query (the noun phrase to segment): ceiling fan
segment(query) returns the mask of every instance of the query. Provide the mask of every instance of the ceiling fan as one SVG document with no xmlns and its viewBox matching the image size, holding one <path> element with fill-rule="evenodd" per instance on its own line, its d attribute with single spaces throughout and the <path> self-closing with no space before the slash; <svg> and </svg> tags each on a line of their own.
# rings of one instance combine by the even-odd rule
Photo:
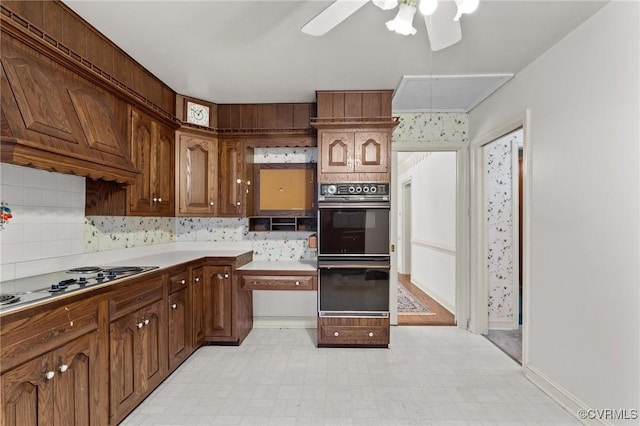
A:
<svg viewBox="0 0 640 426">
<path fill-rule="evenodd" d="M 418 9 L 424 16 L 424 20 L 432 52 L 437 51 L 459 42 L 462 38 L 461 28 L 459 19 L 462 14 L 473 12 L 477 7 L 480 0 L 442 0 L 438 3 L 438 0 L 371 0 L 375 5 L 384 10 L 389 10 L 398 6 L 399 10 L 395 19 L 386 23 L 389 30 L 405 35 L 413 35 L 416 31 L 412 24 L 414 14 Z M 337 0 L 301 28 L 303 33 L 315 36 L 322 36 L 328 32 L 365 5 L 370 0 Z"/>
</svg>

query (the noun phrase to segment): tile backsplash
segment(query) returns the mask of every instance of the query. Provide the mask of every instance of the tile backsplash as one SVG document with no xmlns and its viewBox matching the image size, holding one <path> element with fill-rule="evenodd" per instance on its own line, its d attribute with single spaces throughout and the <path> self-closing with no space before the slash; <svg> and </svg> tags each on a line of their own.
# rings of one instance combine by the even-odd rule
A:
<svg viewBox="0 0 640 426">
<path fill-rule="evenodd" d="M 0 232 L 0 256 L 2 264 L 13 263 L 83 253 L 85 249 L 85 243 L 83 230 L 85 201 L 85 178 L 7 164 L 0 163 L 0 198 L 11 208 L 13 217 Z"/>
</svg>

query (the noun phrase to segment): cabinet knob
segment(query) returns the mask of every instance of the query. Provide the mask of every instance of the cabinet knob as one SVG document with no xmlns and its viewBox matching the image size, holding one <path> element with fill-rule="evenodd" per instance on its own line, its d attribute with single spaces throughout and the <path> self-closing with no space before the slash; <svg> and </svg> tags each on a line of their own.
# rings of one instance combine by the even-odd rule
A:
<svg viewBox="0 0 640 426">
<path fill-rule="evenodd" d="M 374 333 L 372 332 L 370 332 L 368 333 L 369 337 L 373 337 L 374 335 Z"/>
<path fill-rule="evenodd" d="M 158 202 L 162 202 L 162 199 L 160 198 L 157 199 Z"/>
<path fill-rule="evenodd" d="M 54 378 L 55 374 L 55 372 L 53 371 L 47 371 L 44 376 L 46 380 L 52 380 Z"/>
<path fill-rule="evenodd" d="M 140 329 L 144 326 L 144 323 L 143 322 L 139 322 L 138 324 L 137 322 L 137 328 Z"/>
<path fill-rule="evenodd" d="M 339 336 L 339 332 L 337 330 L 335 333 L 334 331 L 334 336 L 337 337 Z"/>
<path fill-rule="evenodd" d="M 186 280 L 182 279 L 180 282 L 181 285 L 184 285 L 186 282 Z"/>
<path fill-rule="evenodd" d="M 238 179 L 236 180 L 237 184 L 241 184 L 242 182 L 242 180 L 240 179 Z"/>
<path fill-rule="evenodd" d="M 239 201 L 235 204 L 238 206 L 242 205 L 241 204 L 241 202 Z"/>
<path fill-rule="evenodd" d="M 148 323 L 150 322 L 149 319 L 145 319 L 144 321 L 144 325 L 150 324 Z"/>
<path fill-rule="evenodd" d="M 194 280 L 195 282 L 199 282 L 200 280 L 199 276 L 198 278 L 197 276 Z"/>
<path fill-rule="evenodd" d="M 251 184 L 252 183 L 248 180 L 247 179 L 246 183 L 249 187 Z"/>
<path fill-rule="evenodd" d="M 171 305 L 172 310 L 173 309 L 177 309 L 177 303 L 176 305 L 175 303 Z"/>
<path fill-rule="evenodd" d="M 300 284 L 299 280 L 298 282 L 297 280 L 295 283 L 296 286 L 299 286 Z"/>
<path fill-rule="evenodd" d="M 225 273 L 224 276 L 224 278 L 229 278 L 229 274 L 227 273 Z"/>
<path fill-rule="evenodd" d="M 209 204 L 210 206 L 214 206 L 214 202 L 212 201 L 210 201 Z"/>
<path fill-rule="evenodd" d="M 68 369 L 68 365 L 64 364 L 60 365 L 58 369 L 62 373 L 66 372 Z"/>
</svg>

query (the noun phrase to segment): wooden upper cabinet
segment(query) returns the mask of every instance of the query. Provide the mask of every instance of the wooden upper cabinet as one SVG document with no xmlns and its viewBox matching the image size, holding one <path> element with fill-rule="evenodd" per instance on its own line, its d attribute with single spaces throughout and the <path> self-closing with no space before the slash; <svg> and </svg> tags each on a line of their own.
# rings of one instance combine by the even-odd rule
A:
<svg viewBox="0 0 640 426">
<path fill-rule="evenodd" d="M 178 215 L 213 216 L 217 215 L 218 200 L 217 175 L 218 145 L 216 136 L 206 137 L 180 130 L 177 134 L 177 151 L 176 158 L 177 176 L 176 180 L 177 190 Z"/>
<path fill-rule="evenodd" d="M 372 90 L 370 91 L 316 91 L 317 105 L 317 118 L 321 119 L 336 118 L 344 119 L 348 122 L 348 119 L 377 118 L 387 118 L 391 119 L 392 90 Z"/>
<path fill-rule="evenodd" d="M 165 126 L 158 123 L 148 116 L 132 108 L 130 115 L 130 134 L 131 156 L 133 162 L 139 173 L 135 183 L 127 188 L 128 201 L 127 210 L 127 215 L 173 216 L 175 208 L 174 181 L 174 132 Z"/>
<path fill-rule="evenodd" d="M 244 217 L 253 212 L 253 190 L 251 181 L 253 177 L 253 148 L 246 148 L 243 140 L 220 139 L 218 152 L 219 158 L 218 178 L 219 188 L 219 215 L 227 217 Z"/>
<path fill-rule="evenodd" d="M 389 171 L 389 162 L 390 150 L 388 130 L 374 131 L 329 131 L 321 130 L 319 134 L 320 156 L 319 161 L 321 174 L 354 174 L 371 173 L 387 175 Z M 358 175 L 349 175 L 349 177 L 342 177 L 342 181 L 347 182 L 351 180 L 357 181 L 364 180 Z M 371 176 L 368 181 L 373 181 Z"/>
</svg>

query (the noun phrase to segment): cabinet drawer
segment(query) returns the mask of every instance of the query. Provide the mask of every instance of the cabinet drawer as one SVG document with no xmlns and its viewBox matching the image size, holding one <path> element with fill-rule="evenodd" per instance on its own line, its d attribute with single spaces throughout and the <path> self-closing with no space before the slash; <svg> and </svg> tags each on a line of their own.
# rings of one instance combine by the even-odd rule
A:
<svg viewBox="0 0 640 426">
<path fill-rule="evenodd" d="M 187 271 L 177 274 L 169 276 L 168 280 L 169 284 L 169 295 L 177 291 L 187 288 L 189 283 L 189 276 Z"/>
<path fill-rule="evenodd" d="M 279 276 L 246 275 L 241 276 L 241 289 L 250 290 L 317 290 L 316 277 L 312 276 Z"/>
<path fill-rule="evenodd" d="M 368 346 L 387 346 L 389 343 L 389 322 L 388 318 L 378 319 L 362 318 L 319 318 L 318 331 L 318 345 Z"/>
<path fill-rule="evenodd" d="M 0 347 L 1 365 L 1 370 L 4 371 L 24 361 L 32 358 L 90 332 L 97 330 L 100 326 L 99 313 L 101 302 L 105 301 L 104 297 L 88 297 L 84 300 L 47 309 L 36 307 L 32 308 L 33 314 L 15 321 L 1 321 L 0 339 L 2 343 Z"/>
<path fill-rule="evenodd" d="M 137 280 L 119 287 L 112 292 L 109 297 L 109 307 L 111 319 L 112 320 L 120 317 L 158 300 L 161 300 L 163 295 L 163 279 L 162 274 L 145 280 Z"/>
</svg>

